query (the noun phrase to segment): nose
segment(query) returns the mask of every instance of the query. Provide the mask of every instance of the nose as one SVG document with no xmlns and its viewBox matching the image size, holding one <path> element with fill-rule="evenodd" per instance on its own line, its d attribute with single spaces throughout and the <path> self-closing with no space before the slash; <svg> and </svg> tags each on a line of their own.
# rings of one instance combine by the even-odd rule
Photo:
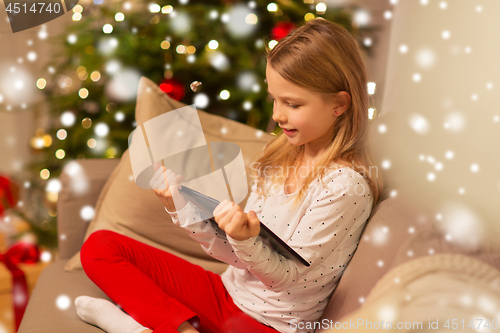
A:
<svg viewBox="0 0 500 333">
<path fill-rule="evenodd" d="M 280 124 L 285 123 L 287 119 L 284 111 L 281 110 L 283 109 L 276 104 L 279 104 L 275 101 L 274 100 L 273 109 L 273 113 L 272 117 L 275 122 Z"/>
</svg>

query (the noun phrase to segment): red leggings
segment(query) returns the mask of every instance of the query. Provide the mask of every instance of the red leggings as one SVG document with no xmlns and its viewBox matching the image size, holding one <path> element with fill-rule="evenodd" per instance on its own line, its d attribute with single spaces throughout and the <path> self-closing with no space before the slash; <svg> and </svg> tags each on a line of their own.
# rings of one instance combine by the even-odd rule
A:
<svg viewBox="0 0 500 333">
<path fill-rule="evenodd" d="M 274 333 L 278 331 L 250 317 L 237 307 L 225 288 L 219 275 L 204 269 L 181 258 L 128 237 L 109 230 L 100 230 L 91 234 L 82 246 L 81 253 L 81 260 L 84 270 L 89 278 L 118 305 L 140 324 L 151 329 L 156 333 L 176 332 L 181 323 L 188 321 L 202 333 L 218 333 L 229 332 L 239 333 L 270 332 Z"/>
</svg>

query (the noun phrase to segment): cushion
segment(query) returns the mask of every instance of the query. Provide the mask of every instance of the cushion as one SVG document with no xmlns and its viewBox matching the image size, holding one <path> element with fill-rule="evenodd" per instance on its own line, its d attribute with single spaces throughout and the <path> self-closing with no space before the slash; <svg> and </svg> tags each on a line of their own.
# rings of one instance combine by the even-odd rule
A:
<svg viewBox="0 0 500 333">
<path fill-rule="evenodd" d="M 191 238 L 185 230 L 173 224 L 169 215 L 160 201 L 152 190 L 142 188 L 135 184 L 132 171 L 128 148 L 123 154 L 118 165 L 113 171 L 103 188 L 96 203 L 95 214 L 85 234 L 84 241 L 95 231 L 103 229 L 114 231 L 160 249 L 174 254 L 217 274 L 221 273 L 227 268 L 227 264 L 221 262 L 205 253 L 200 244 Z M 248 189 L 250 194 L 250 164 L 273 136 L 250 126 L 216 115 L 210 114 L 201 110 L 197 110 L 207 143 L 212 142 L 232 142 L 237 144 L 241 149 L 245 164 L 248 183 Z M 172 99 L 166 94 L 152 81 L 142 76 L 139 82 L 135 116 L 137 126 L 163 113 L 186 106 L 187 105 Z M 70 271 L 82 269 L 79 251 L 65 264 L 65 270 Z M 243 202 L 239 203 L 243 208 L 248 197 Z"/>
<path fill-rule="evenodd" d="M 341 318 L 340 323 L 358 322 L 362 332 L 375 331 L 369 327 L 377 328 L 376 323 L 393 323 L 382 328 L 395 330 L 396 323 L 409 323 L 404 330 L 397 330 L 407 332 L 430 331 L 434 329 L 441 332 L 453 328 L 449 331 L 475 331 L 472 329 L 468 330 L 466 326 L 473 321 L 475 328 L 484 327 L 486 321 L 499 320 L 495 305 L 500 303 L 500 271 L 493 267 L 474 257 L 453 253 L 443 253 L 434 255 L 422 257 L 403 263 L 389 271 L 376 285 L 368 297 L 363 307 L 346 317 Z M 484 319 L 481 326 L 478 318 Z M 449 323 L 449 329 L 444 325 Z M 364 330 L 367 324 L 368 329 Z"/>
</svg>

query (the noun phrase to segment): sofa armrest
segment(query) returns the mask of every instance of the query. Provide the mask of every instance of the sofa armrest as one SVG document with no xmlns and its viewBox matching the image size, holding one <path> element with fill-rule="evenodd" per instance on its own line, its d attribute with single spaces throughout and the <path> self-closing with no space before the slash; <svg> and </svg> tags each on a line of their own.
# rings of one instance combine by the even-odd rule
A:
<svg viewBox="0 0 500 333">
<path fill-rule="evenodd" d="M 57 220 L 59 257 L 62 259 L 69 259 L 80 250 L 89 222 L 83 219 L 80 214 L 82 208 L 88 205 L 94 208 L 99 197 L 101 191 L 112 172 L 118 164 L 120 159 L 114 158 L 112 159 L 80 159 L 68 164 L 62 171 L 59 178 L 62 187 L 58 197 L 57 208 L 58 213 Z"/>
</svg>

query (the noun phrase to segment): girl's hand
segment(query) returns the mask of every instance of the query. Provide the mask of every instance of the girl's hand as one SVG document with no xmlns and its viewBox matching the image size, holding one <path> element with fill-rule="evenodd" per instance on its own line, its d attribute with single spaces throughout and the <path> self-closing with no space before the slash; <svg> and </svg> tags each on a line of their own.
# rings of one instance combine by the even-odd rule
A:
<svg viewBox="0 0 500 333">
<path fill-rule="evenodd" d="M 250 238 L 259 235 L 260 231 L 260 222 L 255 212 L 256 211 L 251 211 L 247 214 L 243 211 L 239 205 L 235 205 L 234 202 L 229 202 L 228 200 L 224 200 L 216 207 L 213 213 L 218 226 L 234 239 L 242 241 Z"/>
<path fill-rule="evenodd" d="M 187 204 L 187 200 L 177 191 L 181 188 L 180 182 L 185 178 L 181 175 L 177 175 L 169 169 L 165 169 L 160 162 L 155 162 L 154 167 L 155 173 L 149 183 L 150 186 L 168 211 L 173 212 L 181 209 Z"/>
</svg>

